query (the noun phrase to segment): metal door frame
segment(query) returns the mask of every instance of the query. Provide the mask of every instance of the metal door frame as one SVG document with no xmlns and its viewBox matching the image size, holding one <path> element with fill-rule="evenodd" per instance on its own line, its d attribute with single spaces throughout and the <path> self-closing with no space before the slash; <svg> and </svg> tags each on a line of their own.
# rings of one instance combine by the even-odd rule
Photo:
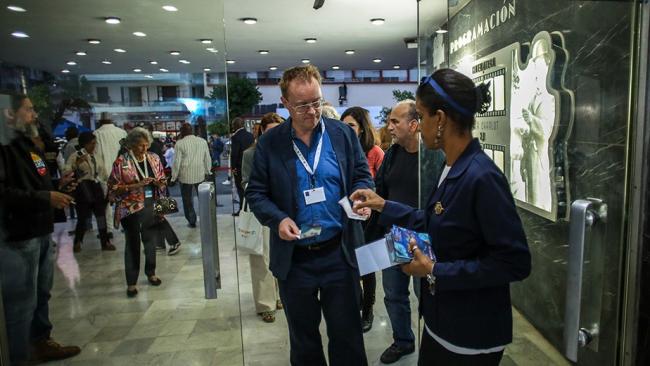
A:
<svg viewBox="0 0 650 366">
<path fill-rule="evenodd" d="M 631 98 L 630 102 L 631 122 L 628 134 L 630 145 L 628 152 L 629 161 L 628 168 L 631 172 L 629 180 L 629 196 L 626 249 L 622 287 L 623 291 L 621 300 L 620 347 L 617 364 L 635 366 L 636 359 L 639 312 L 640 288 L 643 235 L 645 216 L 644 208 L 647 195 L 650 191 L 647 186 L 649 174 L 646 164 L 646 158 L 650 152 L 650 129 L 646 127 L 650 120 L 650 95 L 647 90 L 650 85 L 649 61 L 650 41 L 650 5 L 648 0 L 640 0 L 635 8 L 635 28 L 632 36 L 634 46 L 632 51 Z"/>
</svg>

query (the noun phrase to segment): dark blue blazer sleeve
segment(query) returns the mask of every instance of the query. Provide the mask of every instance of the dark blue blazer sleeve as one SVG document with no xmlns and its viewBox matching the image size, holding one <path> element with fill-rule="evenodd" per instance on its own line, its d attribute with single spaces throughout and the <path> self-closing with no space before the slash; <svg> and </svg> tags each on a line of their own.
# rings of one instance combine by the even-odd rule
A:
<svg viewBox="0 0 650 366">
<path fill-rule="evenodd" d="M 385 226 L 398 225 L 413 230 L 421 232 L 427 231 L 427 222 L 426 211 L 416 209 L 407 205 L 393 201 L 385 200 L 385 206 L 379 218 L 379 224 Z"/>
<path fill-rule="evenodd" d="M 474 258 L 436 263 L 433 272 L 437 279 L 436 289 L 441 291 L 486 288 L 506 285 L 514 281 L 522 280 L 530 274 L 531 266 L 531 259 L 524 231 L 505 177 L 497 171 L 490 171 L 477 177 L 474 187 L 475 193 L 474 214 L 478 221 L 483 248 L 482 254 Z"/>
<path fill-rule="evenodd" d="M 252 211 L 261 224 L 267 226 L 272 230 L 277 232 L 279 224 L 284 218 L 289 217 L 287 213 L 283 211 L 271 200 L 270 183 L 271 170 L 269 157 L 274 155 L 270 152 L 268 144 L 270 139 L 261 138 L 258 142 L 255 151 L 254 162 L 245 195 L 247 201 Z M 288 188 L 291 185 L 287 183 Z"/>
</svg>

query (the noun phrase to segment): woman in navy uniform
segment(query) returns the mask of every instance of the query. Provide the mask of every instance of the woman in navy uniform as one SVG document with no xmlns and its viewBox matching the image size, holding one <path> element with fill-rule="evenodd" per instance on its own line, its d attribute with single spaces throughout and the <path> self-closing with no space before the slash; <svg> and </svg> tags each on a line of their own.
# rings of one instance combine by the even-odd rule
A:
<svg viewBox="0 0 650 366">
<path fill-rule="evenodd" d="M 385 225 L 395 224 L 415 230 L 428 232 L 431 238 L 436 260 L 430 259 L 413 246 L 414 260 L 402 268 L 406 273 L 423 278 L 420 307 L 425 323 L 420 350 L 418 365 L 499 365 L 505 346 L 512 342 L 512 319 L 509 284 L 527 278 L 531 269 L 531 260 L 524 231 L 506 177 L 483 151 L 477 139 L 473 139 L 474 114 L 486 112 L 491 100 L 488 85 L 475 86 L 472 80 L 460 73 L 450 69 L 441 69 L 424 79 L 417 89 L 416 106 L 421 118 L 422 137 L 427 148 L 443 149 L 446 156 L 446 166 L 425 210 L 417 210 L 408 206 L 385 200 L 370 190 L 359 190 L 350 196 L 360 213 L 365 207 L 381 212 L 380 221 Z"/>
</svg>

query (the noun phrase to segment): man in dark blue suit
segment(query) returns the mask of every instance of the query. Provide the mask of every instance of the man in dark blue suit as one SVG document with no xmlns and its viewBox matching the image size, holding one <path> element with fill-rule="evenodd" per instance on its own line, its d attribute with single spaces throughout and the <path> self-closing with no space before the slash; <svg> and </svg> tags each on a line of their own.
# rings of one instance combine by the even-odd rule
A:
<svg viewBox="0 0 650 366">
<path fill-rule="evenodd" d="M 365 156 L 354 131 L 339 121 L 321 117 L 322 98 L 320 73 L 316 67 L 309 65 L 289 69 L 284 72 L 280 85 L 283 103 L 290 111 L 290 120 L 262 135 L 257 144 L 252 171 L 246 193 L 246 198 L 259 221 L 271 229 L 270 252 L 270 269 L 278 279 L 280 292 L 289 328 L 291 348 L 291 365 L 326 366 L 319 328 L 322 310 L 326 322 L 329 341 L 328 352 L 330 365 L 367 365 L 361 328 L 359 278 L 353 249 L 363 244 L 364 236 L 360 222 L 348 219 L 337 202 L 341 198 L 362 187 L 372 188 L 373 184 Z"/>
</svg>

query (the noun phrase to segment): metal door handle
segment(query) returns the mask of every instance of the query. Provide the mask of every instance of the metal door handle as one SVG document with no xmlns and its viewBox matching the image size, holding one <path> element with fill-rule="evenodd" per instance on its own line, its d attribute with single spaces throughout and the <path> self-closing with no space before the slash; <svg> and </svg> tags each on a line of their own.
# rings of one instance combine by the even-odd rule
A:
<svg viewBox="0 0 650 366">
<path fill-rule="evenodd" d="M 607 207 L 600 199 L 578 199 L 571 204 L 567 282 L 564 327 L 565 356 L 573 362 L 577 362 L 578 348 L 588 345 L 596 335 L 597 331 L 584 328 L 580 328 L 582 293 L 582 282 L 584 266 L 585 240 L 587 228 L 592 227 L 597 221 L 606 222 Z"/>
</svg>

